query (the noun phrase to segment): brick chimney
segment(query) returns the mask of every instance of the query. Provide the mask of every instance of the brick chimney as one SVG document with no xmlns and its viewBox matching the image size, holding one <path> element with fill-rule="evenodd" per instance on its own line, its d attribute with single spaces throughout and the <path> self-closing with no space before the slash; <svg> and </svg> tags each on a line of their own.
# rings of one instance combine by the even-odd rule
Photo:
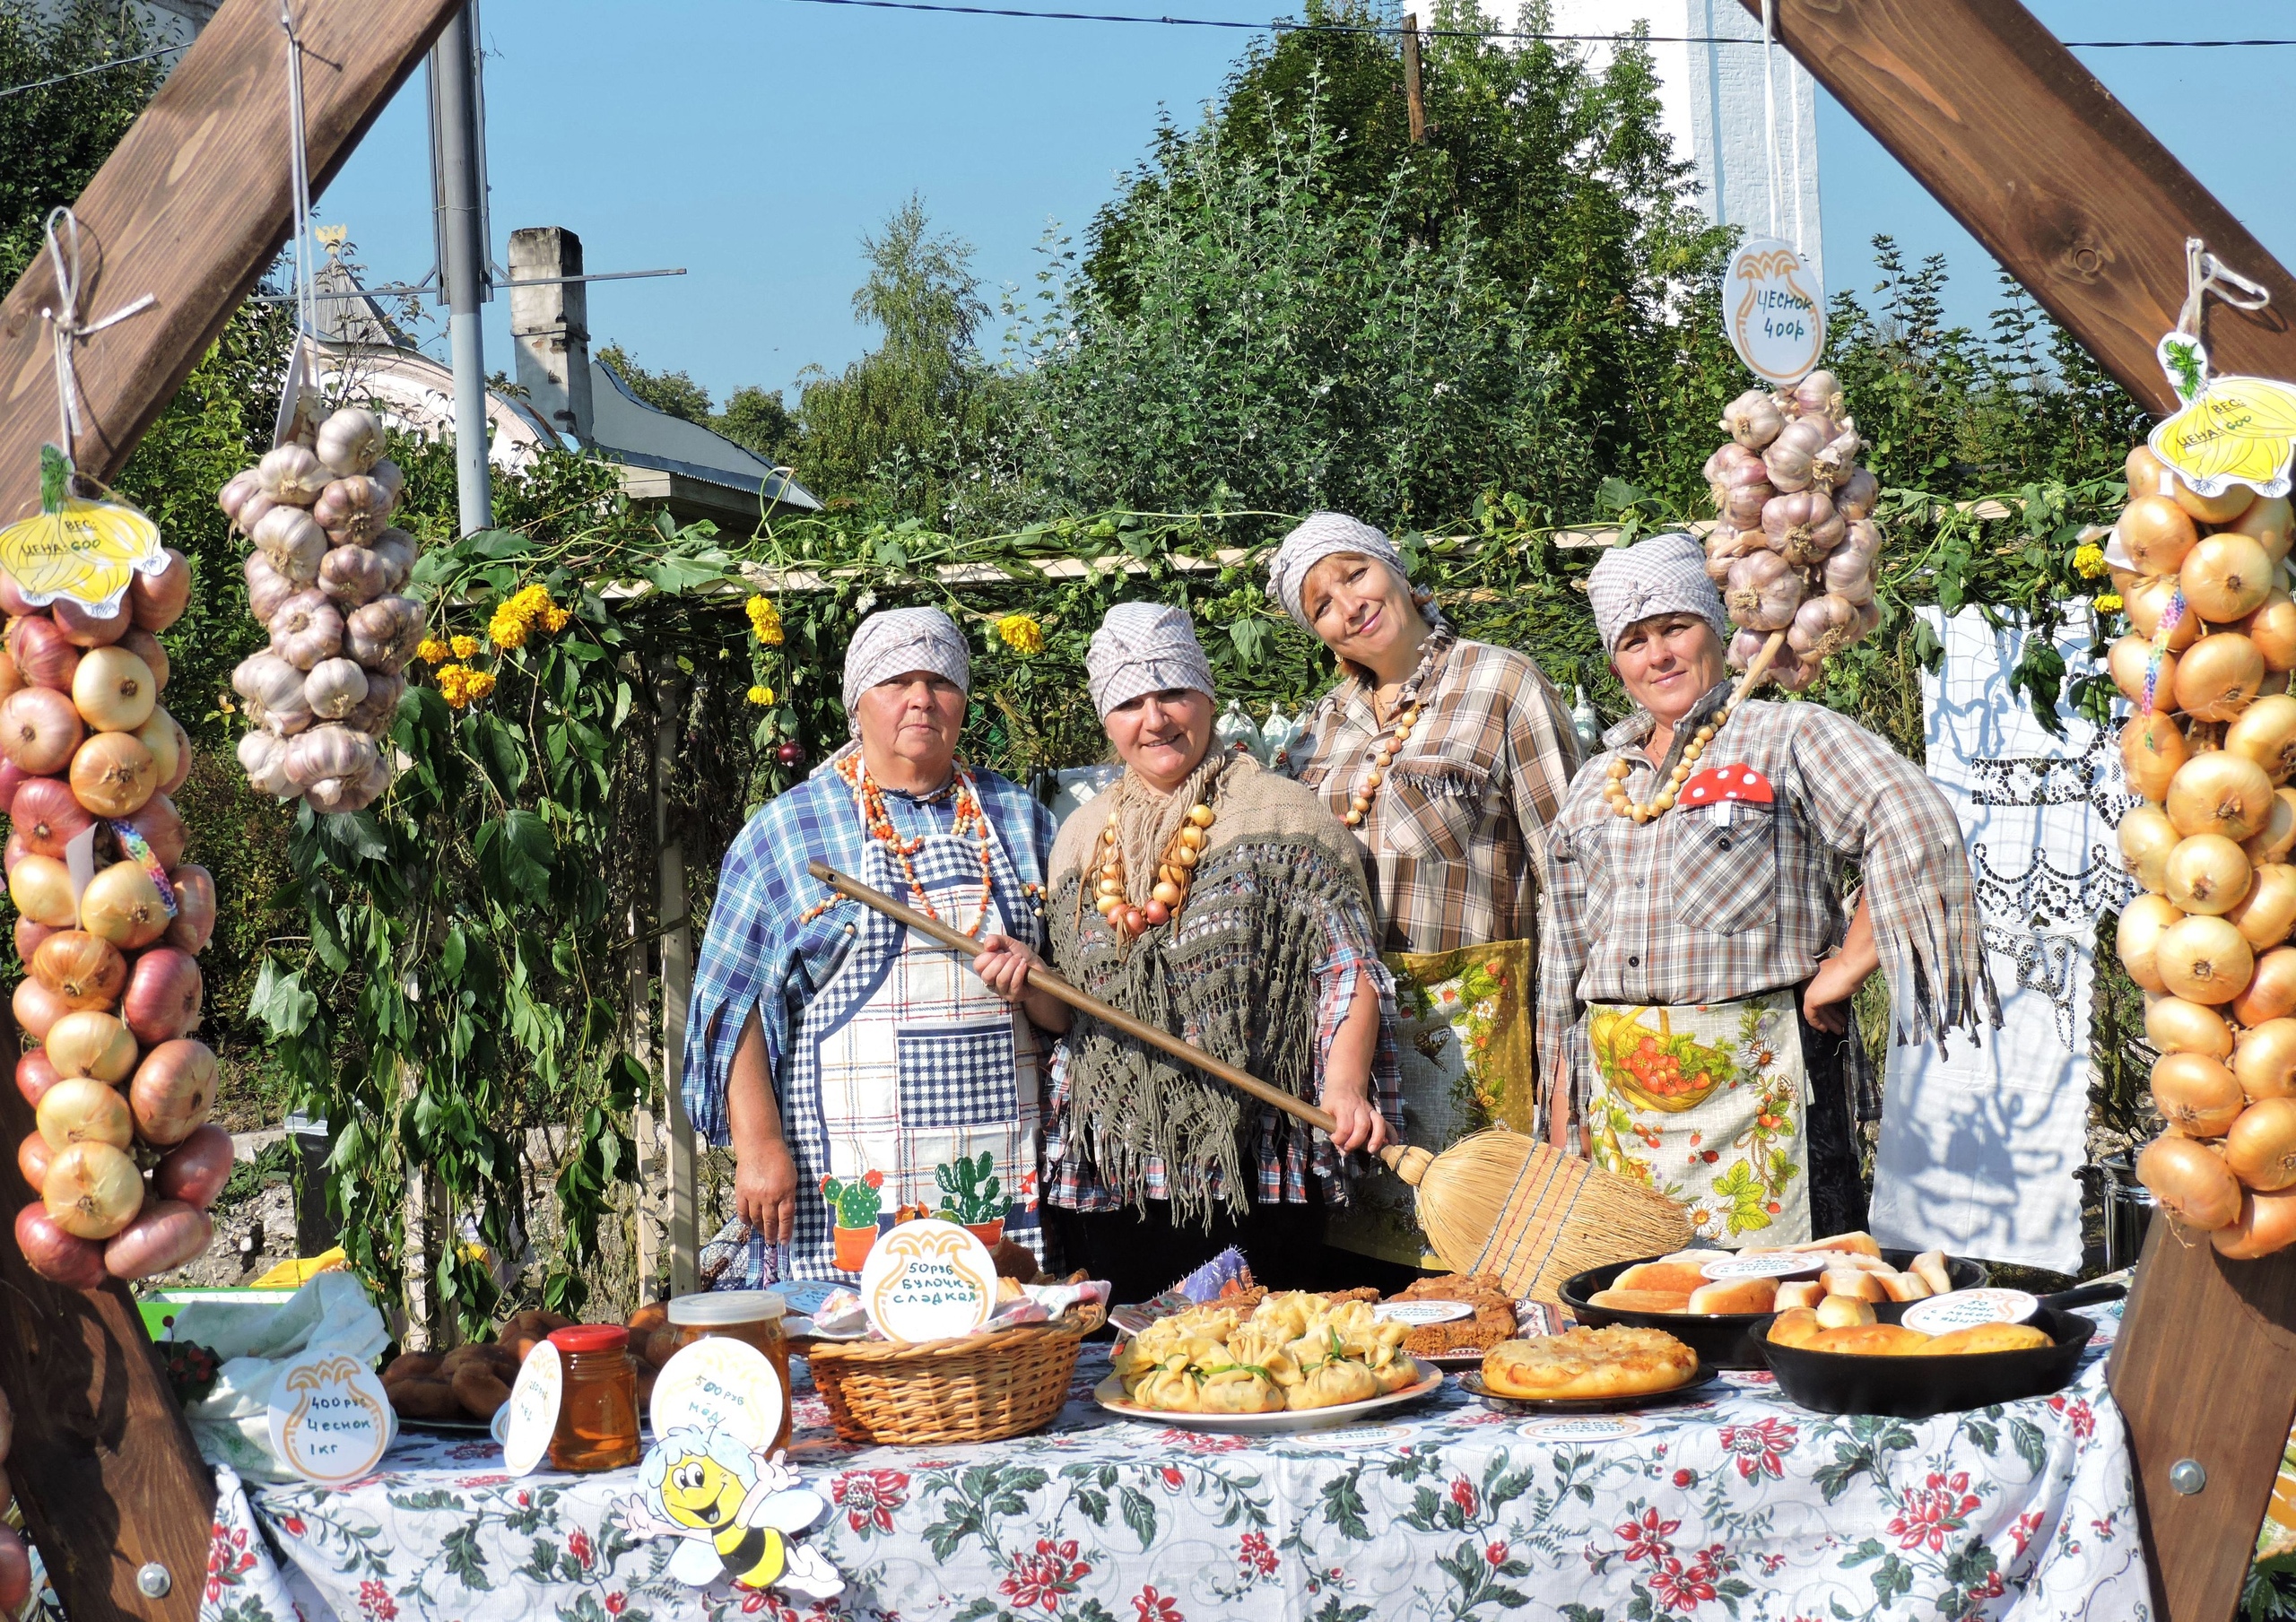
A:
<svg viewBox="0 0 2296 1622">
<path fill-rule="evenodd" d="M 564 228 L 544 227 L 513 230 L 509 243 L 511 332 L 516 351 L 517 384 L 527 391 L 529 405 L 552 426 L 584 443 L 591 441 L 593 426 L 586 283 L 558 281 L 531 287 L 519 285 L 524 279 L 572 277 L 583 274 L 583 254 L 578 236 Z"/>
</svg>

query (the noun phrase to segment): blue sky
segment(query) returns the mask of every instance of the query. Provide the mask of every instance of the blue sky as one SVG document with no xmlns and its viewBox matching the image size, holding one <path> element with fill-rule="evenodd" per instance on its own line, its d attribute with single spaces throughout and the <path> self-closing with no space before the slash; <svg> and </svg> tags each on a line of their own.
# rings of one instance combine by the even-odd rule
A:
<svg viewBox="0 0 2296 1622">
<path fill-rule="evenodd" d="M 580 234 L 591 271 L 685 265 L 686 277 L 593 285 L 589 317 L 595 343 L 621 342 L 650 368 L 687 370 L 720 399 L 745 383 L 788 388 L 808 361 L 837 370 L 871 342 L 849 313 L 861 237 L 915 190 L 940 226 L 972 243 L 987 283 L 1031 282 L 1047 229 L 1081 230 L 1144 150 L 1161 108 L 1190 123 L 1249 39 L 1237 30 L 962 17 L 761 0 L 483 0 L 494 254 L 513 227 L 558 223 Z M 2243 144 L 2223 111 L 2283 106 L 2296 49 L 2083 51 L 2081 57 L 2284 263 L 2296 263 L 2296 212 L 2286 180 L 2284 137 L 2258 126 Z M 1826 260 L 1833 282 L 1863 290 L 1874 281 L 1868 239 L 1887 230 L 1915 256 L 1944 251 L 1955 277 L 1952 315 L 1980 328 L 1995 289 L 1990 258 L 1821 90 L 1820 141 Z M 372 281 L 414 281 L 430 266 L 431 236 L 424 79 L 418 71 L 317 204 L 318 221 L 348 224 Z M 2296 0 L 2029 0 L 2060 38 L 2296 38 Z M 1278 13 L 1274 0 L 1189 0 L 1185 6 L 1109 1 L 1106 9 L 1258 20 Z M 488 365 L 509 369 L 507 309 L 488 307 Z"/>
</svg>

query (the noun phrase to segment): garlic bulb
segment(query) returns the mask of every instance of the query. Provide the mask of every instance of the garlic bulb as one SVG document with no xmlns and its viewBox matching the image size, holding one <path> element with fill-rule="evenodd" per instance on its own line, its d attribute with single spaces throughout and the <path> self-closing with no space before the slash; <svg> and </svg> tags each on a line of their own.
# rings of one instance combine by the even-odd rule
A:
<svg viewBox="0 0 2296 1622">
<path fill-rule="evenodd" d="M 1822 663 L 1814 659 L 1801 659 L 1781 649 L 1781 653 L 1771 667 L 1771 677 L 1783 690 L 1792 693 L 1800 693 L 1815 685 L 1822 676 Z"/>
<path fill-rule="evenodd" d="M 306 507 L 316 500 L 331 476 L 309 447 L 291 443 L 277 447 L 264 455 L 257 466 L 262 489 L 282 503 Z"/>
<path fill-rule="evenodd" d="M 401 528 L 385 528 L 369 545 L 369 549 L 385 566 L 386 579 L 382 590 L 387 593 L 395 593 L 404 585 L 411 576 L 416 555 L 414 539 Z"/>
<path fill-rule="evenodd" d="M 338 607 L 321 592 L 309 590 L 299 593 L 281 606 L 268 623 L 273 638 L 272 651 L 299 671 L 308 672 L 321 660 L 335 656 L 344 646 L 344 623 Z"/>
<path fill-rule="evenodd" d="M 324 554 L 318 572 L 318 588 L 331 598 L 349 608 L 356 608 L 385 594 L 387 587 L 390 571 L 383 559 L 370 548 L 353 543 L 336 546 Z"/>
<path fill-rule="evenodd" d="M 402 596 L 386 596 L 354 611 L 347 623 L 348 652 L 370 672 L 396 673 L 413 658 L 427 630 L 426 614 L 421 603 Z"/>
<path fill-rule="evenodd" d="M 292 703 L 302 691 L 305 674 L 272 652 L 263 652 L 245 659 L 235 668 L 230 681 L 234 690 L 244 699 L 268 708 Z"/>
<path fill-rule="evenodd" d="M 366 542 L 380 533 L 395 503 L 382 484 L 368 475 L 355 475 L 334 481 L 324 489 L 312 510 L 313 516 L 326 532 L 331 541 L 337 545 Z"/>
<path fill-rule="evenodd" d="M 1740 558 L 1764 546 L 1765 539 L 1758 529 L 1734 530 L 1726 525 L 1719 525 L 1709 534 L 1705 542 L 1707 575 L 1718 587 L 1726 584 L 1732 566 Z"/>
<path fill-rule="evenodd" d="M 1743 557 L 1733 565 L 1724 599 L 1733 621 L 1743 628 L 1764 631 L 1782 629 L 1790 624 L 1803 599 L 1804 588 L 1801 577 L 1780 554 L 1765 550 Z"/>
<path fill-rule="evenodd" d="M 406 677 L 397 673 L 365 672 L 366 696 L 356 707 L 341 717 L 344 724 L 379 739 L 395 721 L 399 703 L 408 686 Z"/>
<path fill-rule="evenodd" d="M 260 492 L 262 486 L 259 470 L 251 468 L 233 476 L 222 488 L 218 496 L 218 506 L 237 528 L 240 512 L 249 497 Z"/>
<path fill-rule="evenodd" d="M 371 739 L 338 724 L 316 726 L 292 740 L 287 748 L 285 768 L 288 780 L 305 794 L 317 789 L 330 796 L 339 792 L 338 785 L 361 777 L 373 768 L 379 752 Z"/>
<path fill-rule="evenodd" d="M 1812 488 L 1830 492 L 1858 471 L 1855 459 L 1866 447 L 1852 421 L 1846 421 L 1837 437 L 1813 460 Z"/>
<path fill-rule="evenodd" d="M 1821 594 L 1805 600 L 1796 611 L 1787 632 L 1787 644 L 1804 662 L 1815 664 L 1847 646 L 1855 636 L 1856 609 L 1851 603 L 1830 594 Z"/>
<path fill-rule="evenodd" d="M 1761 525 L 1765 507 L 1779 493 L 1764 481 L 1737 486 L 1730 490 L 1720 507 L 1720 516 L 1724 522 L 1739 529 L 1752 529 Z"/>
<path fill-rule="evenodd" d="M 1782 492 L 1796 492 L 1807 488 L 1811 481 L 1811 470 L 1816 455 L 1834 438 L 1829 424 L 1805 417 L 1787 425 L 1765 449 L 1763 458 L 1770 482 Z"/>
<path fill-rule="evenodd" d="M 1785 420 L 1770 394 L 1756 388 L 1741 395 L 1726 407 L 1719 427 L 1739 446 L 1759 451 L 1772 442 L 1785 426 Z"/>
<path fill-rule="evenodd" d="M 237 747 L 237 759 L 247 774 L 251 785 L 259 791 L 284 799 L 295 792 L 285 773 L 287 741 L 260 728 L 243 734 Z"/>
<path fill-rule="evenodd" d="M 299 589 L 298 585 L 278 571 L 266 554 L 259 551 L 248 553 L 243 563 L 243 571 L 248 589 L 250 612 L 255 619 L 265 624 L 282 603 Z"/>
<path fill-rule="evenodd" d="M 1813 371 L 1791 390 L 1798 413 L 1821 415 L 1830 418 L 1839 418 L 1843 408 L 1843 397 L 1836 375 L 1825 369 Z"/>
<path fill-rule="evenodd" d="M 1752 660 L 1767 643 L 1769 634 L 1740 628 L 1734 635 L 1726 652 L 1726 661 L 1730 668 L 1743 671 L 1749 668 Z"/>
<path fill-rule="evenodd" d="M 315 438 L 315 457 L 335 479 L 369 473 L 382 455 L 384 442 L 382 425 L 370 411 L 347 406 L 332 413 L 320 426 Z"/>
<path fill-rule="evenodd" d="M 369 684 L 365 672 L 352 660 L 338 656 L 321 660 L 313 665 L 303 684 L 303 695 L 309 708 L 322 721 L 342 720 L 367 698 Z"/>
<path fill-rule="evenodd" d="M 1831 491 L 1836 510 L 1847 520 L 1854 522 L 1870 517 L 1879 493 L 1878 484 L 1871 473 L 1862 467 L 1854 469 Z"/>
<path fill-rule="evenodd" d="M 325 532 L 308 512 L 295 506 L 282 505 L 271 508 L 256 525 L 251 536 L 258 548 L 267 554 L 279 573 L 300 585 L 314 581 L 327 544 Z"/>
<path fill-rule="evenodd" d="M 1853 605 L 1872 602 L 1875 588 L 1875 573 L 1873 557 L 1845 542 L 1825 559 L 1818 577 L 1825 591 Z"/>
<path fill-rule="evenodd" d="M 1820 561 L 1843 540 L 1846 529 L 1827 496 L 1813 490 L 1776 496 L 1763 509 L 1761 525 L 1769 544 L 1796 567 L 1806 568 Z"/>
<path fill-rule="evenodd" d="M 315 810 L 331 813 L 352 812 L 364 808 L 387 790 L 394 774 L 387 757 L 379 751 L 374 763 L 355 779 L 333 781 L 314 785 L 307 796 Z"/>
</svg>

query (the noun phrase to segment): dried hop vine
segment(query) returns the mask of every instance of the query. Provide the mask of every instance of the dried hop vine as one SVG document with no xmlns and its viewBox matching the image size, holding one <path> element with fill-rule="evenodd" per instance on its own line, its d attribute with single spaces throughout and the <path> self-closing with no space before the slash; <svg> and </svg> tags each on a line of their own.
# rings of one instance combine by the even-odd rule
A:
<svg viewBox="0 0 2296 1622">
<path fill-rule="evenodd" d="M 1043 629 L 1037 619 L 1023 613 L 1013 613 L 1004 616 L 996 622 L 996 633 L 1008 647 L 1023 656 L 1032 656 L 1041 653 L 1046 646 Z"/>
<path fill-rule="evenodd" d="M 747 600 L 744 609 L 757 640 L 764 646 L 778 646 L 784 643 L 785 634 L 778 608 L 769 597 L 757 595 Z"/>
</svg>

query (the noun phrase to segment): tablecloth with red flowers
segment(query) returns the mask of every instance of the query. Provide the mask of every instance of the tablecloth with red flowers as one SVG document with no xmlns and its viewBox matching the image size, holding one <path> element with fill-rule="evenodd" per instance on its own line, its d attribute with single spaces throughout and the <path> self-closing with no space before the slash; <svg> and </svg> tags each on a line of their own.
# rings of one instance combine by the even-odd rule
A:
<svg viewBox="0 0 2296 1622">
<path fill-rule="evenodd" d="M 2151 1617 L 2124 1427 L 2103 1383 L 2102 1349 L 2118 1319 L 2111 1307 L 2092 1311 L 2102 1331 L 2074 1384 L 2057 1396 L 1922 1421 L 1821 1416 L 1792 1406 L 1764 1374 L 1729 1374 L 1708 1400 L 1643 1411 L 1638 1434 L 1605 1442 L 1559 1442 L 1523 1418 L 1490 1412 L 1456 1386 L 1383 1424 L 1253 1440 L 1116 1420 L 1089 1400 L 1106 1353 L 1089 1348 L 1070 1406 L 1047 1432 L 1003 1443 L 921 1450 L 838 1444 L 818 1399 L 801 1392 L 793 1460 L 833 1507 L 808 1537 L 848 1576 L 847 1595 L 824 1607 L 737 1589 L 685 1590 L 665 1578 L 665 1546 L 632 1540 L 612 1524 L 609 1502 L 633 1492 L 632 1474 L 506 1476 L 499 1449 L 483 1439 L 403 1436 L 377 1476 L 340 1489 L 223 1484 L 201 1622 L 525 1622 L 857 1618 L 857 1622 L 1201 1622 L 1216 1618 L 1356 1622 L 1520 1616 L 1545 1622 L 1798 1622 L 1882 1617 L 2126 1621 Z"/>
</svg>

